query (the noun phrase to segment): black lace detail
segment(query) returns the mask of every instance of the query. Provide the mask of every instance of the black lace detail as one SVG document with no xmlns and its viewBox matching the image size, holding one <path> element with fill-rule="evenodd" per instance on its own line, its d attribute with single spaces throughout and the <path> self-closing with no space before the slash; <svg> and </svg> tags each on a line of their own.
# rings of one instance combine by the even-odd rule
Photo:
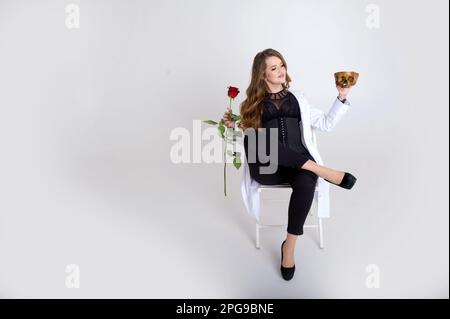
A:
<svg viewBox="0 0 450 319">
<path fill-rule="evenodd" d="M 281 98 L 272 100 L 268 98 L 264 99 L 263 104 L 262 121 L 264 122 L 275 118 L 284 117 L 294 117 L 300 119 L 300 114 L 299 105 L 294 95 L 290 92 L 286 90 L 285 96 Z"/>
<path fill-rule="evenodd" d="M 264 100 L 265 104 L 275 106 L 276 110 L 280 110 L 280 108 L 289 97 L 289 92 L 285 87 L 284 89 L 280 91 L 275 93 L 267 92 L 266 93 Z"/>
<path fill-rule="evenodd" d="M 285 88 L 284 88 L 280 91 L 275 93 L 267 92 L 266 93 L 266 98 L 272 100 L 278 100 L 282 99 L 287 96 L 288 92 L 289 91 Z"/>
</svg>

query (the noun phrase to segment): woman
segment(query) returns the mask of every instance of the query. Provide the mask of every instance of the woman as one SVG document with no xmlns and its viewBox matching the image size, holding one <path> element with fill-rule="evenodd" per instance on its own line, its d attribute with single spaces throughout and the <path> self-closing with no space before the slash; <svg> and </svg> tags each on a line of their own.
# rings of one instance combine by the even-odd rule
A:
<svg viewBox="0 0 450 319">
<path fill-rule="evenodd" d="M 291 280 L 295 271 L 295 260 L 294 256 L 296 243 L 298 236 L 303 234 L 303 226 L 312 204 L 316 185 L 319 176 L 329 182 L 347 189 L 351 189 L 357 180 L 352 174 L 332 169 L 318 164 L 312 153 L 319 159 L 317 150 L 308 149 L 304 139 L 302 127 L 301 104 L 293 93 L 289 91 L 291 80 L 287 72 L 286 61 L 278 51 L 271 49 L 266 49 L 256 55 L 253 62 L 251 82 L 246 92 L 248 98 L 241 103 L 240 108 L 241 119 L 237 126 L 245 131 L 244 146 L 247 160 L 250 154 L 258 154 L 258 138 L 265 140 L 267 150 L 272 150 L 270 132 L 278 133 L 278 139 L 276 149 L 277 168 L 275 173 L 269 174 L 261 173 L 261 167 L 271 165 L 255 156 L 257 161 L 248 163 L 251 177 L 261 184 L 269 185 L 287 183 L 291 184 L 292 190 L 289 206 L 287 236 L 281 246 L 281 264 L 280 269 L 284 280 Z M 303 119 L 305 123 L 314 123 L 314 127 L 327 131 L 337 122 L 338 114 L 342 114 L 346 111 L 338 110 L 348 108 L 349 103 L 346 99 L 350 89 L 337 87 L 339 94 L 336 101 L 328 115 L 324 115 L 322 111 L 309 112 L 311 119 Z M 223 115 L 226 127 L 235 127 L 237 123 L 229 119 L 229 110 Z M 254 129 L 256 133 L 250 145 L 247 133 L 250 129 Z"/>
</svg>

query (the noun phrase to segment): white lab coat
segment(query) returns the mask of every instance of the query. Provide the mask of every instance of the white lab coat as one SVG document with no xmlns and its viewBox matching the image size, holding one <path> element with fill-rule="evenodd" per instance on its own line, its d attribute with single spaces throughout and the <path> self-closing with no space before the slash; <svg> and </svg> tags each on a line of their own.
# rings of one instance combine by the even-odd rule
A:
<svg viewBox="0 0 450 319">
<path fill-rule="evenodd" d="M 315 160 L 317 164 L 324 165 L 323 161 L 318 150 L 315 131 L 318 130 L 330 132 L 347 111 L 350 105 L 348 100 L 343 104 L 337 97 L 327 114 L 321 110 L 314 107 L 308 102 L 302 91 L 295 89 L 289 89 L 297 99 L 300 106 L 302 122 L 302 135 L 304 139 L 304 143 L 306 147 Z M 248 213 L 258 220 L 260 219 L 260 199 L 258 189 L 260 184 L 251 178 L 245 152 L 243 152 L 242 160 L 243 172 L 241 179 L 241 190 L 243 201 Z M 323 218 L 328 218 L 330 214 L 329 183 L 319 176 L 317 183 L 318 183 L 318 217 Z M 236 128 L 243 133 L 241 129 L 240 130 L 236 124 Z"/>
</svg>

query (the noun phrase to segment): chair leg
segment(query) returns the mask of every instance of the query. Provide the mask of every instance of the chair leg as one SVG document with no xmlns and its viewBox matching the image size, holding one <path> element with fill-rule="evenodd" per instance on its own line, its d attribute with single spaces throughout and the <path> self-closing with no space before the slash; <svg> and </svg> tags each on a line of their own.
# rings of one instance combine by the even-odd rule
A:
<svg viewBox="0 0 450 319">
<path fill-rule="evenodd" d="M 256 248 L 259 249 L 260 249 L 260 228 L 258 223 L 256 223 Z"/>
<path fill-rule="evenodd" d="M 319 228 L 318 226 L 319 232 L 320 248 L 323 249 L 324 249 L 323 233 L 323 229 L 322 218 L 319 218 Z"/>
</svg>

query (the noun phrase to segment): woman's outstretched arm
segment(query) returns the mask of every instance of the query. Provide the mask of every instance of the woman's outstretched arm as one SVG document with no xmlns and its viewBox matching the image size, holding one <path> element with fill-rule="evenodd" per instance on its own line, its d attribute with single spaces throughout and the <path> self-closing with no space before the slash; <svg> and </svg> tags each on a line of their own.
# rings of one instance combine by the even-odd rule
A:
<svg viewBox="0 0 450 319">
<path fill-rule="evenodd" d="M 328 113 L 326 113 L 310 104 L 304 95 L 305 94 L 300 93 L 300 96 L 303 101 L 301 102 L 308 104 L 310 112 L 310 125 L 314 128 L 322 131 L 329 132 L 333 130 L 333 129 L 350 107 L 350 104 L 347 98 L 350 88 L 341 88 L 337 86 L 336 87 L 340 95 L 335 99 Z"/>
</svg>

